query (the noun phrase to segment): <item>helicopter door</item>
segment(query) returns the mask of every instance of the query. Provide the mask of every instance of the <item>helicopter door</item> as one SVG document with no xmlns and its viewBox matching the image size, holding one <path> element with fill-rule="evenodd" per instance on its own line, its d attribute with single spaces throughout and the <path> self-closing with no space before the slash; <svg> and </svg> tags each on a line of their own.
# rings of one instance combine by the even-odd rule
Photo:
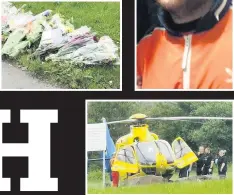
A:
<svg viewBox="0 0 234 195">
<path fill-rule="evenodd" d="M 167 164 L 171 164 L 174 163 L 175 158 L 174 155 L 174 154 L 171 147 L 169 143 L 163 140 L 159 140 L 155 141 L 156 144 L 159 149 L 159 150 L 165 158 L 167 162 Z"/>
<path fill-rule="evenodd" d="M 129 173 L 138 173 L 138 171 L 139 171 L 137 162 L 133 148 L 131 146 L 127 146 L 129 147 L 122 148 L 118 151 L 115 157 L 114 162 L 112 166 L 112 171 L 115 171 Z"/>
<path fill-rule="evenodd" d="M 178 168 L 183 168 L 197 161 L 198 159 L 194 152 L 191 149 L 181 137 L 177 137 L 172 143 L 172 147 L 173 151 L 175 154 L 176 160 L 175 164 L 176 164 Z"/>
</svg>

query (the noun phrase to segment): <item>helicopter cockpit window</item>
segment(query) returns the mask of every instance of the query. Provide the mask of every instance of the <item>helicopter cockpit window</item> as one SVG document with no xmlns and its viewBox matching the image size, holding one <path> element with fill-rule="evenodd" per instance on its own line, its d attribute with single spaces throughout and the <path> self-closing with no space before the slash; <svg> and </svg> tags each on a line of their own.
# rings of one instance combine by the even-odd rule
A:
<svg viewBox="0 0 234 195">
<path fill-rule="evenodd" d="M 139 142 L 141 143 L 137 143 L 135 147 L 136 151 L 136 154 L 138 158 L 140 164 L 143 165 L 152 165 L 156 163 L 156 155 L 158 151 L 157 147 L 156 146 L 155 142 Z"/>
<path fill-rule="evenodd" d="M 117 159 L 120 161 L 132 164 L 135 164 L 136 162 L 136 160 L 134 156 L 133 149 L 132 147 L 127 147 L 122 149 L 118 152 L 117 157 Z"/>
<path fill-rule="evenodd" d="M 172 149 L 170 145 L 166 142 L 162 140 L 158 140 L 157 142 L 156 140 L 156 145 L 157 145 L 160 151 L 165 157 L 168 163 L 172 163 L 174 162 L 174 158 Z"/>
<path fill-rule="evenodd" d="M 192 151 L 187 145 L 186 143 L 180 140 L 176 141 L 178 142 L 175 142 L 174 148 L 175 152 L 174 150 L 176 158 L 178 159 L 182 157 L 188 153 Z"/>
</svg>

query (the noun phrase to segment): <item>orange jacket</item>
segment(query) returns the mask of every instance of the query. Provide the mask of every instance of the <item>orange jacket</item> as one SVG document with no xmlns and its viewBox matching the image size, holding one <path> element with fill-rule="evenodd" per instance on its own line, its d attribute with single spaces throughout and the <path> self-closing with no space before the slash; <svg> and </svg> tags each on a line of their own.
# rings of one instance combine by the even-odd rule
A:
<svg viewBox="0 0 234 195">
<path fill-rule="evenodd" d="M 137 46 L 137 76 L 142 78 L 142 89 L 232 89 L 232 10 L 230 7 L 229 0 L 220 0 L 220 4 L 214 9 L 212 17 L 207 15 L 206 20 L 199 22 L 204 25 L 204 29 L 193 33 L 177 35 L 173 35 L 168 29 L 162 28 L 155 28 L 151 34 L 144 37 Z M 211 17 L 211 24 L 216 19 L 216 23 L 211 28 L 206 30 L 207 17 Z"/>
</svg>

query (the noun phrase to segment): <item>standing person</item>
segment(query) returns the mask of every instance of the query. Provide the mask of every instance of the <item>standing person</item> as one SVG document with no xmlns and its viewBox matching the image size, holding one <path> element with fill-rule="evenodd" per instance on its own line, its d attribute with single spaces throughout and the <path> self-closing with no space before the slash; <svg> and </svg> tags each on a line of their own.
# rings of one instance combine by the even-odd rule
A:
<svg viewBox="0 0 234 195">
<path fill-rule="evenodd" d="M 137 87 L 141 89 L 232 89 L 232 13 L 232 0 L 155 0 L 159 4 L 158 15 L 160 23 L 163 27 L 152 29 L 139 43 L 137 47 Z"/>
<path fill-rule="evenodd" d="M 204 163 L 204 146 L 200 146 L 199 148 L 199 152 L 197 154 L 198 159 L 197 163 L 197 167 L 196 171 L 197 175 L 198 176 L 202 175 Z"/>
<path fill-rule="evenodd" d="M 214 159 L 210 151 L 210 148 L 208 147 L 206 147 L 205 150 L 204 160 L 203 171 L 202 175 L 212 175 L 213 171 Z"/>
<path fill-rule="evenodd" d="M 219 153 L 218 162 L 217 160 L 218 169 L 218 173 L 221 178 L 226 178 L 227 166 L 227 159 L 225 155 L 226 151 L 227 150 L 220 150 Z"/>
<path fill-rule="evenodd" d="M 179 178 L 189 177 L 189 173 L 190 173 L 192 169 L 192 165 L 193 164 L 189 165 L 181 169 L 180 168 L 179 174 Z"/>
<path fill-rule="evenodd" d="M 119 172 L 117 171 L 112 171 L 111 169 L 111 173 L 110 178 L 112 182 L 112 186 L 114 187 L 118 187 L 119 183 Z M 110 165 L 112 168 L 113 162 L 114 164 L 115 154 L 117 153 L 114 153 L 111 158 L 110 161 Z"/>
</svg>

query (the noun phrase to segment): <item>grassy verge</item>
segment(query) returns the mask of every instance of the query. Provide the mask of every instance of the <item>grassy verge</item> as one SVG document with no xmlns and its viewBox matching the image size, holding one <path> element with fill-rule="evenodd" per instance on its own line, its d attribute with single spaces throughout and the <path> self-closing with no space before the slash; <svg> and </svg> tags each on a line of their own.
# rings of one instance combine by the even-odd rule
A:
<svg viewBox="0 0 234 195">
<path fill-rule="evenodd" d="M 102 187 L 102 171 L 93 171 L 89 172 L 88 177 L 88 193 L 93 194 L 232 194 L 232 168 L 231 164 L 228 168 L 227 179 L 223 180 L 213 180 L 197 182 L 197 181 L 178 183 L 157 184 L 137 186 L 127 187 L 121 187 L 117 188 L 107 187 L 104 190 Z M 176 180 L 178 177 L 178 172 L 173 176 L 172 180 Z M 215 168 L 213 173 L 215 177 L 217 174 L 217 168 Z M 195 170 L 189 175 L 196 175 Z M 107 174 L 106 181 L 110 179 Z"/>
<path fill-rule="evenodd" d="M 103 189 L 93 189 L 95 188 L 88 189 L 88 193 L 93 194 L 232 194 L 232 179 L 226 179 L 224 180 L 214 180 L 198 182 L 188 182 L 178 183 L 156 184 L 150 185 L 131 187 L 124 187 L 114 188 L 110 187 Z"/>
<path fill-rule="evenodd" d="M 19 64 L 26 67 L 31 72 L 38 77 L 49 80 L 51 83 L 55 83 L 65 88 L 96 89 L 120 89 L 120 70 L 119 66 L 103 66 L 83 68 L 74 66 L 69 64 L 60 64 L 49 62 L 42 62 L 38 59 L 30 59 L 30 54 L 24 53 L 26 54 L 21 55 L 16 59 Z M 31 11 L 35 14 L 41 13 L 43 11 L 50 9 L 54 11 L 54 13 L 60 13 L 67 19 L 73 18 L 75 28 L 79 28 L 81 26 L 86 25 L 90 27 L 97 33 L 98 37 L 105 35 L 110 36 L 119 46 L 120 36 L 120 4 L 117 2 L 59 2 L 19 2 L 21 3 L 16 2 L 13 4 L 17 7 L 20 7 L 24 4 L 26 4 L 25 11 Z"/>
</svg>

